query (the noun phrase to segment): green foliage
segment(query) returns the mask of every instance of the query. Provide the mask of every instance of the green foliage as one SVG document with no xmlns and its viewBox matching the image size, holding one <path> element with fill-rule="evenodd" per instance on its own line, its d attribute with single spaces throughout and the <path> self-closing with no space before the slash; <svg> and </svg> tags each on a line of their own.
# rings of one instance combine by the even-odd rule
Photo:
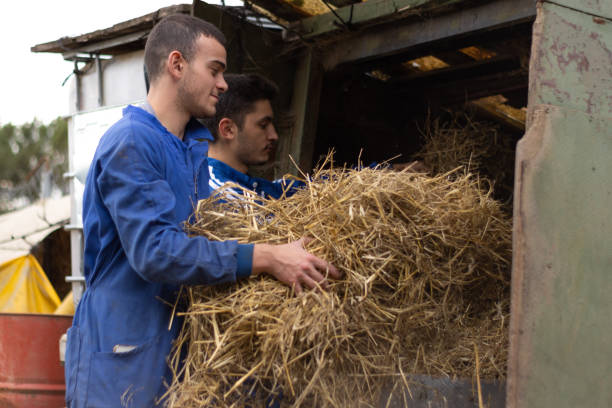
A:
<svg viewBox="0 0 612 408">
<path fill-rule="evenodd" d="M 0 213 L 12 209 L 17 201 L 30 202 L 40 197 L 40 182 L 43 172 L 50 171 L 53 188 L 58 188 L 65 194 L 69 187 L 62 175 L 68 170 L 68 162 L 67 121 L 61 118 L 57 118 L 48 125 L 43 124 L 36 120 L 16 127 L 10 123 L 0 127 Z"/>
</svg>

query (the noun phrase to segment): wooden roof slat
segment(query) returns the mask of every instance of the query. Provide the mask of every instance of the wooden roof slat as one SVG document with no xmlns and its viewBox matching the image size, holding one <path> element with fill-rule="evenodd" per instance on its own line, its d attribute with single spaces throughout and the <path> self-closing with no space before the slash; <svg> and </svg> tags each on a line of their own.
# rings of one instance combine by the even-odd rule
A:
<svg viewBox="0 0 612 408">
<path fill-rule="evenodd" d="M 364 2 L 348 5 L 335 10 L 335 14 L 330 12 L 317 16 L 304 19 L 294 24 L 292 28 L 298 32 L 305 38 L 311 38 L 336 31 L 341 30 L 344 25 L 349 27 L 408 12 L 424 7 L 440 7 L 462 2 L 464 0 L 369 0 Z"/>
<path fill-rule="evenodd" d="M 155 23 L 165 16 L 178 13 L 189 14 L 191 10 L 191 4 L 181 4 L 163 8 L 156 11 L 137 18 L 116 24 L 109 28 L 99 30 L 73 37 L 63 37 L 57 40 L 50 42 L 36 45 L 30 48 L 32 52 L 66 53 L 72 51 L 83 51 L 84 47 L 90 50 L 95 50 L 95 43 L 111 40 L 123 37 L 126 41 L 138 40 L 138 35 L 135 40 L 130 34 L 138 33 L 149 30 L 153 27 Z"/>
</svg>

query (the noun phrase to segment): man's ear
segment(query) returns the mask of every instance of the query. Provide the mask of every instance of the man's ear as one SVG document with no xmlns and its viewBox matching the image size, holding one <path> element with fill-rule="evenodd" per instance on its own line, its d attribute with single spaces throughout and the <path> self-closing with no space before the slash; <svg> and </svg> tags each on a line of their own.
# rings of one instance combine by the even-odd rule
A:
<svg viewBox="0 0 612 408">
<path fill-rule="evenodd" d="M 222 139 L 227 140 L 232 140 L 236 137 L 237 131 L 237 126 L 233 120 L 229 118 L 225 117 L 220 120 L 218 127 L 218 134 Z"/>
<path fill-rule="evenodd" d="M 180 78 L 183 74 L 186 62 L 180 52 L 175 50 L 168 55 L 167 62 L 167 69 L 171 76 L 176 79 Z"/>
</svg>

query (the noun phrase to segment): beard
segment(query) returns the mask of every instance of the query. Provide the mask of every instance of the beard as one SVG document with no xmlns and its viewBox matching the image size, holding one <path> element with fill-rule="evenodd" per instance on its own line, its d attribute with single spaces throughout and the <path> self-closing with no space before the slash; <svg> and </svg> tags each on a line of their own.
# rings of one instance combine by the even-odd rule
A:
<svg viewBox="0 0 612 408">
<path fill-rule="evenodd" d="M 194 90 L 194 86 L 188 82 L 184 82 L 180 84 L 178 91 L 178 97 L 183 108 L 192 116 L 196 118 L 208 118 L 214 116 L 216 112 L 216 104 L 212 103 L 202 103 L 203 98 L 202 93 Z M 207 102 L 210 96 L 207 92 L 206 97 Z"/>
<path fill-rule="evenodd" d="M 272 153 L 268 153 L 263 151 L 251 142 L 247 136 L 239 129 L 237 137 L 238 145 L 240 147 L 236 153 L 238 158 L 240 162 L 249 166 L 256 166 L 265 164 L 269 162 L 272 155 Z M 272 151 L 274 153 L 274 147 Z"/>
</svg>

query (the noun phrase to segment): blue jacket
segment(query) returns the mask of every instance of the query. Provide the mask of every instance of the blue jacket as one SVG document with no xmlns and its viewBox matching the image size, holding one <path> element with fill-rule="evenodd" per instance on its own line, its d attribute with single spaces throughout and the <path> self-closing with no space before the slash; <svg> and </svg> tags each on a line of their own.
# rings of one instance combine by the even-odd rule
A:
<svg viewBox="0 0 612 408">
<path fill-rule="evenodd" d="M 270 181 L 262 178 L 253 177 L 238 171 L 223 162 L 212 158 L 208 158 L 208 167 L 210 175 L 209 185 L 212 192 L 218 189 L 226 182 L 233 182 L 238 184 L 247 189 L 254 191 L 260 196 L 267 198 L 271 197 L 277 199 L 281 197 L 284 190 L 287 190 L 286 197 L 293 195 L 299 188 L 307 186 L 305 183 L 299 180 L 291 180 L 279 179 L 274 181 Z M 238 189 L 234 189 L 239 192 Z"/>
<path fill-rule="evenodd" d="M 181 320 L 176 317 L 170 326 L 173 305 L 181 284 L 215 284 L 234 281 L 250 274 L 253 245 L 240 245 L 235 241 L 211 242 L 202 237 L 188 237 L 182 229 L 182 224 L 192 213 L 197 201 L 209 195 L 207 156 L 208 143 L 201 139 L 210 139 L 210 133 L 193 119 L 188 125 L 183 142 L 168 132 L 154 116 L 139 108 L 129 106 L 123 112 L 124 116 L 106 132 L 100 141 L 87 177 L 83 201 L 84 267 L 87 288 L 78 306 L 68 336 L 65 367 L 66 383 L 66 398 L 68 407 L 119 407 L 124 405 L 137 408 L 154 406 L 154 400 L 165 391 L 164 380 L 169 383 L 171 377 L 166 358 L 181 327 Z"/>
</svg>

